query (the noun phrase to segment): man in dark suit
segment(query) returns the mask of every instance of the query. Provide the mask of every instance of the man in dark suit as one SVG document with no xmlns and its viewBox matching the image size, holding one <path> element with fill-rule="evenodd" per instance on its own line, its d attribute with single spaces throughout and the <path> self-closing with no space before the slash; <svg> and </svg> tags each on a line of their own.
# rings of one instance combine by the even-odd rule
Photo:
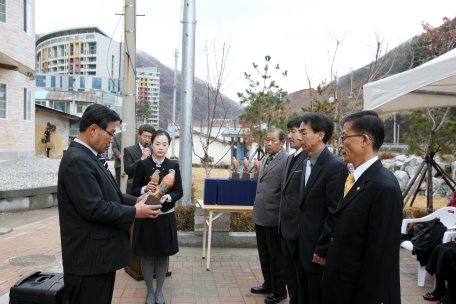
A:
<svg viewBox="0 0 456 304">
<path fill-rule="evenodd" d="M 284 275 L 287 286 L 291 304 L 296 304 L 303 303 L 303 294 L 299 287 L 299 281 L 296 262 L 300 261 L 295 259 L 296 246 L 298 237 L 299 226 L 298 226 L 301 202 L 300 195 L 302 168 L 304 160 L 308 158 L 307 152 L 303 152 L 298 139 L 299 135 L 299 129 L 301 122 L 301 117 L 298 116 L 290 120 L 287 125 L 288 132 L 287 137 L 291 149 L 295 149 L 296 152 L 288 156 L 286 165 L 283 170 L 282 190 L 279 217 L 279 228 L 281 239 L 283 257 Z"/>
<path fill-rule="evenodd" d="M 140 161 L 145 159 L 151 155 L 152 150 L 150 149 L 152 135 L 155 131 L 155 128 L 148 124 L 140 125 L 137 135 L 139 142 L 132 146 L 124 148 L 124 170 L 128 177 L 126 194 L 132 194 L 131 190 L 132 190 L 133 179 L 136 166 Z M 146 145 L 149 146 L 149 148 L 146 148 Z"/>
<path fill-rule="evenodd" d="M 400 187 L 396 178 L 390 171 L 383 167 L 381 162 L 378 158 L 377 152 L 384 140 L 384 123 L 374 111 L 362 111 L 347 116 L 343 122 L 342 142 L 340 146 L 345 163 L 353 163 L 355 170 L 348 178 L 345 185 L 344 196 L 339 203 L 333 217 L 333 227 L 330 238 L 331 242 L 328 251 L 321 292 L 323 303 L 327 304 L 342 303 L 352 304 L 359 303 L 397 304 L 401 303 L 400 289 L 399 254 L 402 218 L 402 197 Z"/>
<path fill-rule="evenodd" d="M 283 168 L 286 164 L 288 154 L 283 148 L 285 141 L 285 134 L 283 130 L 274 127 L 267 132 L 265 142 L 265 146 L 267 154 L 263 159 L 260 169 L 259 177 L 257 185 L 257 192 L 254 204 L 253 215 L 253 220 L 255 224 L 256 236 L 261 267 L 264 279 L 264 283 L 260 286 L 251 288 L 251 293 L 262 294 L 270 294 L 265 300 L 266 304 L 277 303 L 287 298 L 285 280 L 283 274 L 283 261 L 280 237 L 278 231 L 279 214 Z"/>
<path fill-rule="evenodd" d="M 303 299 L 300 303 L 311 304 L 318 303 L 318 293 L 320 286 L 332 229 L 332 216 L 343 193 L 345 180 L 348 174 L 345 163 L 338 157 L 330 152 L 326 146 L 333 133 L 334 123 L 328 116 L 318 113 L 310 113 L 302 116 L 301 121 L 299 141 L 304 152 L 308 153 L 308 157 L 303 163 L 301 179 L 300 195 L 299 236 L 297 252 L 299 259 L 297 264 L 300 288 L 303 294 Z"/>
<path fill-rule="evenodd" d="M 107 107 L 99 104 L 94 104 L 87 108 L 80 121 L 80 133 L 63 156 L 59 169 L 57 194 L 65 287 L 70 304 L 111 303 L 116 271 L 130 263 L 131 257 L 131 250 L 128 230 L 131 226 L 135 218 L 156 218 L 161 206 L 149 206 L 144 204 L 147 197 L 144 195 L 137 199 L 129 195 L 122 194 L 116 182 L 108 169 L 107 162 L 100 154 L 104 153 L 109 147 L 115 132 L 115 121 L 119 120 L 119 116 Z"/>
<path fill-rule="evenodd" d="M 113 139 L 114 141 L 112 145 L 112 149 L 115 160 L 115 163 L 114 168 L 115 166 L 116 180 L 120 188 L 121 178 L 121 159 L 122 133 L 122 120 L 120 120 L 120 131 L 114 135 Z"/>
</svg>

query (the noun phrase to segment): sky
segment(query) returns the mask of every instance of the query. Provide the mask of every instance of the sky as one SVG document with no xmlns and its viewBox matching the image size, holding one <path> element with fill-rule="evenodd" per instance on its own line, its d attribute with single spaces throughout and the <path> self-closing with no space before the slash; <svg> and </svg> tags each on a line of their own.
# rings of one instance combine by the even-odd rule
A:
<svg viewBox="0 0 456 304">
<path fill-rule="evenodd" d="M 309 87 L 305 72 L 306 65 L 312 80 L 312 87 L 316 87 L 319 82 L 330 79 L 330 67 L 328 55 L 334 53 L 336 39 L 344 38 L 336 55 L 336 68 L 339 76 L 348 73 L 351 68 L 356 69 L 369 63 L 372 58 L 371 46 L 375 41 L 375 32 L 379 34 L 392 48 L 422 32 L 421 22 L 425 21 L 434 26 L 439 26 L 444 16 L 452 18 L 456 17 L 456 0 L 436 0 L 432 1 L 414 0 L 394 0 L 372 1 L 348 0 L 344 1 L 262 0 L 196 0 L 196 52 L 195 73 L 197 77 L 204 78 L 204 55 L 202 51 L 203 41 L 212 40 L 216 37 L 230 41 L 229 64 L 229 74 L 222 90 L 227 96 L 237 101 L 237 92 L 243 92 L 248 86 L 244 72 L 255 75 L 252 66 L 253 61 L 263 67 L 265 54 L 271 56 L 272 65 L 280 64 L 281 71 L 287 70 L 288 77 L 276 76 L 280 86 L 289 93 Z M 73 27 L 95 25 L 118 41 L 121 41 L 124 18 L 115 14 L 123 11 L 123 0 L 80 0 L 73 2 L 58 0 L 36 0 L 36 33 L 41 34 L 56 30 Z M 137 17 L 137 49 L 147 52 L 168 66 L 174 68 L 174 49 L 182 46 L 180 33 L 183 29 L 180 25 L 182 0 L 137 0 L 137 14 L 142 16 Z M 178 63 L 178 70 L 181 70 L 181 56 Z"/>
</svg>

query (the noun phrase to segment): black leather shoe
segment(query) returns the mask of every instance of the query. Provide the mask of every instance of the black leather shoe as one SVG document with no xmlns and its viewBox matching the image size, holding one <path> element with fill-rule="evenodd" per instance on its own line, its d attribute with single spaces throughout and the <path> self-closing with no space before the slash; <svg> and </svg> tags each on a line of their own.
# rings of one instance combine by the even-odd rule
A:
<svg viewBox="0 0 456 304">
<path fill-rule="evenodd" d="M 260 285 L 262 286 L 256 287 L 252 287 L 250 291 L 251 293 L 258 294 L 267 294 L 271 293 L 271 289 L 264 286 L 264 284 Z"/>
<path fill-rule="evenodd" d="M 264 303 L 269 304 L 273 304 L 278 303 L 287 298 L 287 293 L 277 294 L 272 293 L 265 299 Z"/>
</svg>

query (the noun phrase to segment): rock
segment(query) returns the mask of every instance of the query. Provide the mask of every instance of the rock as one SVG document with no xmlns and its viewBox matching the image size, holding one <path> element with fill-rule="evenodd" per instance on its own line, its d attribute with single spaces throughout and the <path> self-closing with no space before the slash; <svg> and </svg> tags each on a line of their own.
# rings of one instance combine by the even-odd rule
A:
<svg viewBox="0 0 456 304">
<path fill-rule="evenodd" d="M 389 159 L 385 159 L 387 160 L 383 160 L 382 163 L 384 167 L 393 172 L 396 170 L 394 168 L 395 160 Z"/>
<path fill-rule="evenodd" d="M 412 178 L 413 178 L 423 162 L 423 159 L 420 157 L 416 156 L 412 156 L 405 160 L 403 165 L 401 168 L 402 171 L 406 171 L 411 179 Z"/>
<path fill-rule="evenodd" d="M 456 178 L 456 161 L 453 161 L 451 164 L 451 169 L 453 180 L 455 176 Z"/>
<path fill-rule="evenodd" d="M 405 191 L 405 190 L 410 179 L 408 175 L 405 171 L 395 171 L 394 174 L 398 181 L 401 189 L 401 191 Z"/>
<path fill-rule="evenodd" d="M 443 179 L 441 178 L 433 178 L 433 195 L 434 197 L 439 196 L 446 197 L 446 191 L 444 187 L 443 187 L 445 183 Z"/>
<path fill-rule="evenodd" d="M 398 160 L 397 159 L 394 163 L 393 167 L 394 171 L 401 170 L 404 164 L 404 162 Z"/>
<path fill-rule="evenodd" d="M 436 160 L 436 162 L 446 173 L 450 172 L 450 165 L 448 163 L 442 162 L 437 162 Z M 433 168 L 432 170 L 434 178 L 436 176 L 441 176 L 441 173 L 440 175 L 434 167 Z"/>
<path fill-rule="evenodd" d="M 401 160 L 402 161 L 406 159 L 408 157 L 405 155 L 399 155 L 394 158 L 396 160 Z"/>
</svg>

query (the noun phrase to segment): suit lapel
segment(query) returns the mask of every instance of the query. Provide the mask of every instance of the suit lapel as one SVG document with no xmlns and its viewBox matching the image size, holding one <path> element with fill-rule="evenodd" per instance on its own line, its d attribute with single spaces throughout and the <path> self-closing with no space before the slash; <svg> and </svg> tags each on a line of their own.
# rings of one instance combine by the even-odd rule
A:
<svg viewBox="0 0 456 304">
<path fill-rule="evenodd" d="M 287 158 L 287 162 L 285 172 L 287 173 L 289 169 L 290 164 L 293 157 L 293 155 L 289 155 Z M 285 174 L 285 177 L 282 182 L 282 189 L 284 189 L 287 182 L 287 174 Z"/>
<path fill-rule="evenodd" d="M 279 153 L 271 162 L 267 167 L 267 168 L 263 170 L 263 176 L 262 174 L 261 179 L 273 168 L 278 164 L 280 159 L 283 157 L 284 153 L 283 147 L 278 153 Z M 267 158 L 266 161 L 263 163 L 266 164 Z"/>
<path fill-rule="evenodd" d="M 71 145 L 81 148 L 84 151 L 95 161 L 102 170 L 109 180 L 120 196 L 122 197 L 122 193 L 119 188 L 117 184 L 111 174 L 107 170 L 106 168 L 96 156 L 86 147 L 76 142 L 72 142 Z"/>
<path fill-rule="evenodd" d="M 305 198 L 312 187 L 313 184 L 317 178 L 328 155 L 329 151 L 326 147 L 325 147 L 317 160 L 315 166 L 311 168 L 311 173 L 308 180 L 307 184 L 303 190 L 302 189 L 301 202 L 304 202 Z M 305 174 L 302 181 L 302 185 L 304 186 L 305 180 Z M 303 163 L 303 167 L 304 169 L 304 165 L 307 165 Z M 303 169 L 303 174 L 304 174 L 304 170 Z"/>
<path fill-rule="evenodd" d="M 137 144 L 135 144 L 135 148 L 136 156 L 137 158 L 135 159 L 140 159 L 142 155 L 141 147 L 140 149 L 139 143 Z"/>
<path fill-rule="evenodd" d="M 291 162 L 292 156 L 289 159 L 287 167 L 286 176 L 286 180 L 284 184 L 284 188 L 287 186 L 290 181 L 294 171 L 297 170 L 297 169 L 307 157 L 307 153 L 303 151 L 302 150 L 290 171 L 289 168 L 289 163 Z M 287 173 L 290 172 L 290 174 Z"/>
<path fill-rule="evenodd" d="M 378 160 L 372 164 L 359 178 L 354 184 L 345 197 L 342 198 L 338 205 L 338 207 L 336 211 L 337 212 L 343 208 L 347 205 L 361 193 L 362 193 L 365 188 L 365 183 L 369 181 L 374 173 L 380 168 L 382 167 L 382 164 L 380 160 Z"/>
</svg>

